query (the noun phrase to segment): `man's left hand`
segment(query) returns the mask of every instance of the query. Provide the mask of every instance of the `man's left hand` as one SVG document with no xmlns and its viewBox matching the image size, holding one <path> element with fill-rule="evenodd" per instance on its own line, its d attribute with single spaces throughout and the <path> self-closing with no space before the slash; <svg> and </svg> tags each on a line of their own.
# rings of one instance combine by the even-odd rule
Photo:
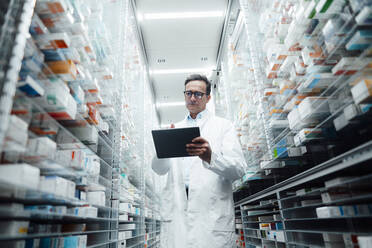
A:
<svg viewBox="0 0 372 248">
<path fill-rule="evenodd" d="M 208 141 L 205 139 L 201 137 L 197 137 L 192 140 L 192 143 L 186 145 L 186 150 L 190 156 L 199 156 L 200 158 L 208 163 L 210 163 L 211 159 L 212 151 Z"/>
</svg>

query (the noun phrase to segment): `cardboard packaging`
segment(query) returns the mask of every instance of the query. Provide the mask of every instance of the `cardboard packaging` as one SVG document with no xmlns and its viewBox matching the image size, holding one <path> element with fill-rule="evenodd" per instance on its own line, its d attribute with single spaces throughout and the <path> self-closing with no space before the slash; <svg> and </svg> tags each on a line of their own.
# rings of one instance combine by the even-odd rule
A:
<svg viewBox="0 0 372 248">
<path fill-rule="evenodd" d="M 73 127 L 69 128 L 69 129 L 73 135 L 75 135 L 77 138 L 83 142 L 85 142 L 91 144 L 97 144 L 98 142 L 98 132 L 95 126 L 86 126 L 84 127 Z"/>
<path fill-rule="evenodd" d="M 37 138 L 33 138 L 28 140 L 27 147 L 27 151 L 25 154 L 25 158 L 29 159 L 38 158 L 52 158 L 54 157 L 57 145 L 54 141 L 47 137 L 41 137 Z"/>
<path fill-rule="evenodd" d="M 75 195 L 75 183 L 66 179 L 56 176 L 44 176 L 40 178 L 40 182 L 39 186 L 40 190 L 59 196 L 65 197 L 71 199 L 73 199 Z"/>
<path fill-rule="evenodd" d="M 106 197 L 105 192 L 101 191 L 96 191 L 92 192 L 87 192 L 87 199 L 89 203 L 94 205 L 105 206 L 106 202 Z"/>
<path fill-rule="evenodd" d="M 26 164 L 4 164 L 0 166 L 0 180 L 7 182 L 11 184 L 29 188 L 32 189 L 37 189 L 39 184 L 40 172 L 39 168 Z"/>
<path fill-rule="evenodd" d="M 366 79 L 362 80 L 350 89 L 354 100 L 356 104 L 372 103 L 372 78 L 364 78 Z"/>
</svg>

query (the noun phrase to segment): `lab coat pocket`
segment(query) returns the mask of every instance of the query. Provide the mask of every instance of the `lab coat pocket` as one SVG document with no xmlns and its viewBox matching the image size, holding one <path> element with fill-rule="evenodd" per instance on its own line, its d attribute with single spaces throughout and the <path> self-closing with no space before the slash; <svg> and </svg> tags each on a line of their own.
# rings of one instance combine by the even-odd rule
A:
<svg viewBox="0 0 372 248">
<path fill-rule="evenodd" d="M 214 230 L 213 232 L 212 230 L 213 240 L 212 242 L 213 244 L 214 245 L 209 247 L 218 248 L 233 248 L 235 244 L 235 233 L 232 231 L 218 231 Z"/>
</svg>

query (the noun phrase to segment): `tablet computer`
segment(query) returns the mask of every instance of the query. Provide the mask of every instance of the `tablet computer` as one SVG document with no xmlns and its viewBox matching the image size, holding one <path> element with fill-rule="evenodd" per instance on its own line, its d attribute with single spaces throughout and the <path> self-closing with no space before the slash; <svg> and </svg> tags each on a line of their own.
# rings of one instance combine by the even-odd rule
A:
<svg viewBox="0 0 372 248">
<path fill-rule="evenodd" d="M 152 130 L 152 134 L 155 147 L 158 159 L 159 158 L 186 157 L 190 156 L 186 151 L 186 144 L 192 143 L 193 139 L 200 136 L 200 132 L 199 127 L 191 127 L 189 128 L 175 128 L 159 130 Z"/>
</svg>

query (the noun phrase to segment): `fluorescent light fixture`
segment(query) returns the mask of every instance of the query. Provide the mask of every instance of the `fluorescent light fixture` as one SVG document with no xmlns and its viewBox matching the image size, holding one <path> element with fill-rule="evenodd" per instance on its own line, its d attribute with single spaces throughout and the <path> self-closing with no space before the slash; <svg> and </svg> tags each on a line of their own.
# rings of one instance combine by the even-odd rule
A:
<svg viewBox="0 0 372 248">
<path fill-rule="evenodd" d="M 181 102 L 168 102 L 160 103 L 156 103 L 156 107 L 168 107 L 181 106 L 185 106 L 185 102 L 183 101 Z"/>
<path fill-rule="evenodd" d="M 147 20 L 172 19 L 177 19 L 196 18 L 202 18 L 219 17 L 223 17 L 224 13 L 223 11 L 206 11 L 204 12 L 179 12 L 159 13 L 147 13 L 143 14 L 143 19 Z"/>
<path fill-rule="evenodd" d="M 210 74 L 214 67 L 209 67 L 211 68 L 193 68 L 175 69 L 169 69 L 153 70 L 152 69 L 151 74 L 169 74 L 186 73 L 201 73 Z"/>
</svg>

